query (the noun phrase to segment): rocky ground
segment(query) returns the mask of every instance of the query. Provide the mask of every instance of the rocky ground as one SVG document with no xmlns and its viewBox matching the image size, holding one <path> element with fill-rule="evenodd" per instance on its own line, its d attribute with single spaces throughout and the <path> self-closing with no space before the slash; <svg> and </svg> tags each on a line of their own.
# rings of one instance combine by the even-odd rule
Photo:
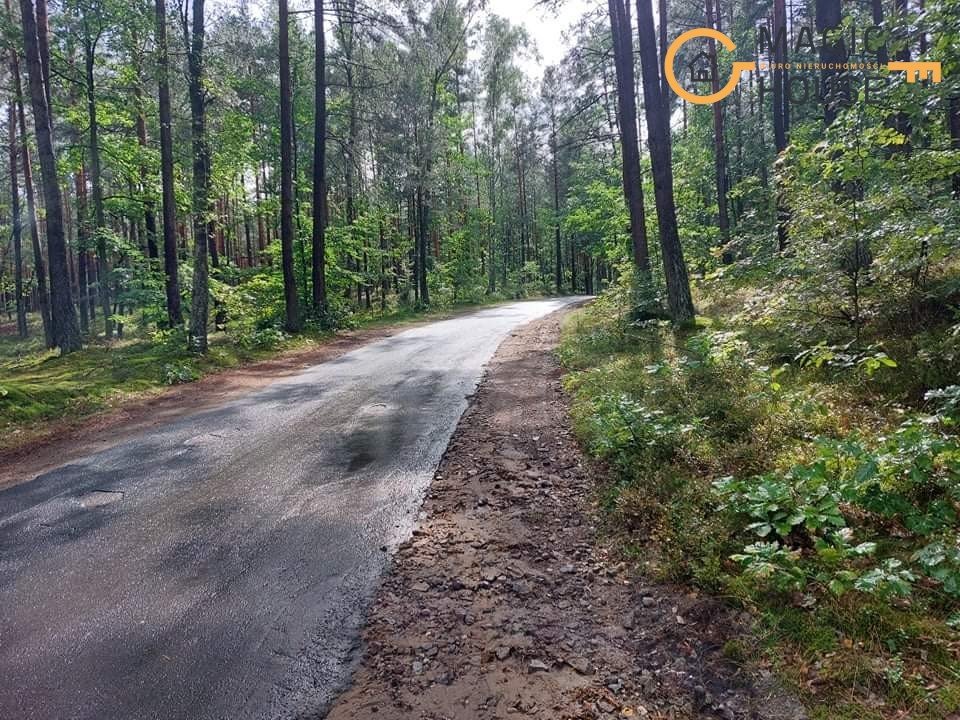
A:
<svg viewBox="0 0 960 720">
<path fill-rule="evenodd" d="M 554 357 L 562 312 L 517 330 L 500 348 L 450 444 L 424 506 L 418 530 L 401 548 L 372 608 L 363 639 L 363 653 L 353 681 L 331 709 L 328 718 L 443 719 L 530 718 L 757 718 L 795 720 L 805 717 L 802 708 L 767 676 L 737 667 L 722 654 L 725 642 L 749 631 L 749 617 L 732 611 L 717 601 L 678 589 L 645 583 L 625 563 L 619 562 L 598 534 L 592 502 L 599 470 L 585 460 L 572 434 L 560 370 Z"/>
</svg>

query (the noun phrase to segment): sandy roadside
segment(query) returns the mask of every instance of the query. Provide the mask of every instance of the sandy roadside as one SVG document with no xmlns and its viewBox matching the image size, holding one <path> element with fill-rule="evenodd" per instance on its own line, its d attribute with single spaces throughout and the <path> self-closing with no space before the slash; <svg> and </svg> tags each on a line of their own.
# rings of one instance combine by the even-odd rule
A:
<svg viewBox="0 0 960 720">
<path fill-rule="evenodd" d="M 420 527 L 400 550 L 371 610 L 363 641 L 363 654 L 352 683 L 329 712 L 329 720 L 356 718 L 413 719 L 694 717 L 802 719 L 803 709 L 766 677 L 741 670 L 723 656 L 724 642 L 746 631 L 747 619 L 713 600 L 673 588 L 644 584 L 624 564 L 615 562 L 598 537 L 591 500 L 598 471 L 584 459 L 570 429 L 567 399 L 560 384 L 561 372 L 553 355 L 563 311 L 515 331 L 498 350 L 476 395 L 452 439 L 423 508 Z"/>
</svg>

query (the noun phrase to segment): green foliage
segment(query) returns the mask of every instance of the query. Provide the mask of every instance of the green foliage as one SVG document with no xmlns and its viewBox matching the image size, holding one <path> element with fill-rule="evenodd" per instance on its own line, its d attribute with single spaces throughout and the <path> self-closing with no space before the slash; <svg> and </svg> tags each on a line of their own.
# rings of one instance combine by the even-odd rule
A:
<svg viewBox="0 0 960 720">
<path fill-rule="evenodd" d="M 218 284 L 214 286 L 214 294 L 222 304 L 226 317 L 226 331 L 229 338 L 238 346 L 245 349 L 270 349 L 284 342 L 285 336 L 280 329 L 283 315 L 283 307 L 282 278 L 276 275 L 259 274 L 237 286 Z"/>
<path fill-rule="evenodd" d="M 573 394 L 575 426 L 591 453 L 605 460 L 615 472 L 601 499 L 626 544 L 643 543 L 640 556 L 653 576 L 686 581 L 725 595 L 760 612 L 770 638 L 772 659 L 788 651 L 815 656 L 838 650 L 850 661 L 840 637 L 859 637 L 857 651 L 872 658 L 869 672 L 894 704 L 922 701 L 937 709 L 952 707 L 950 696 L 924 689 L 932 676 L 949 683 L 949 676 L 913 654 L 901 669 L 891 655 L 917 645 L 947 667 L 956 662 L 947 649 L 960 582 L 960 442 L 957 431 L 959 396 L 955 383 L 923 388 L 925 378 L 941 381 L 942 373 L 914 373 L 914 358 L 899 352 L 909 341 L 892 334 L 839 343 L 822 340 L 808 344 L 809 335 L 749 312 L 698 319 L 698 327 L 679 332 L 655 320 L 631 320 L 629 285 L 624 282 L 567 323 L 559 355 L 570 371 L 565 384 Z M 952 330 L 919 326 L 912 341 L 928 348 L 925 362 L 952 365 Z M 831 664 L 831 683 L 843 688 L 855 687 L 860 676 L 845 674 L 840 663 Z M 870 613 L 892 613 L 882 626 L 863 617 Z M 704 307 L 724 307 L 725 298 L 709 296 Z M 706 280 L 704 287 L 721 287 L 732 278 Z M 912 405 L 890 402 L 890 396 L 914 399 Z M 921 671 L 928 680 L 917 684 L 912 673 Z"/>
</svg>

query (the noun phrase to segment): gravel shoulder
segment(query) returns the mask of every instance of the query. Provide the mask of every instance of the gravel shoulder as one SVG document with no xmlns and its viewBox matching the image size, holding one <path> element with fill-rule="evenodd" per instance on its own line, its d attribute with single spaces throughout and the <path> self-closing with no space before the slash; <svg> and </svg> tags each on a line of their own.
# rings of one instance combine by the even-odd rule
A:
<svg viewBox="0 0 960 720">
<path fill-rule="evenodd" d="M 560 371 L 554 355 L 564 310 L 515 330 L 499 349 L 447 449 L 420 514 L 421 524 L 399 549 L 368 616 L 362 648 L 352 683 L 329 710 L 329 720 L 364 719 L 608 718 L 639 717 L 804 718 L 803 709 L 768 676 L 739 668 L 724 656 L 725 643 L 749 632 L 749 616 L 731 611 L 720 602 L 675 588 L 645 583 L 603 543 L 593 502 L 601 470 L 585 459 L 573 436 Z"/>
</svg>

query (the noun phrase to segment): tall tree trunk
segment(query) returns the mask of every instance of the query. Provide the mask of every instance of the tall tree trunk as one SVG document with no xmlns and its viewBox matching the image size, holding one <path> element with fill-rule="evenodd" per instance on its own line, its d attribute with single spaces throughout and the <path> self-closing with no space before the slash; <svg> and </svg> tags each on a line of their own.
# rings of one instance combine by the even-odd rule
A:
<svg viewBox="0 0 960 720">
<path fill-rule="evenodd" d="M 80 314 L 80 324 L 81 332 L 85 334 L 89 332 L 90 313 L 89 308 L 89 285 L 87 261 L 88 253 L 88 226 L 86 192 L 86 175 L 84 166 L 82 164 L 75 174 L 75 185 L 77 220 L 78 293 L 78 302 Z"/>
<path fill-rule="evenodd" d="M 789 75 L 785 67 L 787 60 L 786 39 L 783 45 L 774 42 L 773 55 L 774 70 L 773 75 L 773 121 L 775 146 L 778 154 L 784 152 L 787 146 L 790 126 L 789 99 Z M 776 181 L 776 205 L 778 248 L 782 252 L 789 242 L 788 227 L 790 216 L 790 211 L 786 201 L 786 193 L 781 182 Z M 786 38 L 787 20 L 785 0 L 774 0 L 773 13 L 773 30 L 772 37 L 777 38 L 782 27 Z"/>
<path fill-rule="evenodd" d="M 658 0 L 659 28 L 659 55 L 661 63 L 666 56 L 668 48 L 668 19 L 669 15 L 667 3 L 667 0 Z M 670 88 L 666 78 L 666 73 L 661 73 L 661 95 L 662 99 L 667 105 L 666 109 L 669 113 Z"/>
<path fill-rule="evenodd" d="M 16 48 L 10 47 L 10 67 L 14 89 L 14 99 L 20 132 L 20 150 L 26 200 L 27 217 L 34 260 L 34 269 L 37 297 L 37 305 L 40 311 L 46 347 L 53 347 L 54 343 L 48 290 L 46 265 L 40 240 L 38 219 L 36 207 L 36 200 L 29 149 L 23 91 Z M 10 0 L 6 0 L 6 8 L 9 16 L 11 11 Z"/>
<path fill-rule="evenodd" d="M 188 46 L 188 85 L 191 109 L 191 124 L 193 163 L 193 182 L 192 195 L 194 218 L 193 226 L 194 240 L 194 260 L 189 337 L 190 347 L 199 352 L 206 352 L 208 344 L 209 294 L 209 277 L 208 256 L 213 237 L 213 224 L 210 200 L 210 159 L 205 130 L 205 109 L 206 101 L 204 87 L 203 53 L 205 37 L 204 0 L 193 0 L 192 23 Z M 189 34 L 184 27 L 185 37 Z"/>
<path fill-rule="evenodd" d="M 427 192 L 422 185 L 416 189 L 419 223 L 419 242 L 417 262 L 418 271 L 417 278 L 421 305 L 429 305 L 429 290 L 427 280 L 427 254 L 429 225 L 429 200 L 425 199 Z"/>
<path fill-rule="evenodd" d="M 47 0 L 36 0 L 36 13 L 38 45 L 44 92 L 48 108 L 52 108 L 52 99 L 50 77 L 49 34 L 49 24 L 47 6 Z"/>
<path fill-rule="evenodd" d="M 562 290 L 562 254 L 560 220 L 559 187 L 559 178 L 557 148 L 557 133 L 555 108 L 551 105 L 551 137 L 552 169 L 554 212 L 555 267 L 555 285 L 558 295 Z"/>
<path fill-rule="evenodd" d="M 53 124 L 44 87 L 40 52 L 36 21 L 31 0 L 20 0 L 26 64 L 30 82 L 31 102 L 34 113 L 38 150 L 45 201 L 48 251 L 51 287 L 51 319 L 53 342 L 64 354 L 80 349 L 81 339 L 71 292 L 63 219 L 63 208 L 54 145 Z"/>
<path fill-rule="evenodd" d="M 715 181 L 718 211 L 718 226 L 720 233 L 720 244 L 722 248 L 722 261 L 727 265 L 734 259 L 727 246 L 730 240 L 729 229 L 729 216 L 727 192 L 727 168 L 724 109 L 723 101 L 712 103 L 714 137 Z M 709 43 L 711 55 L 710 59 L 712 67 L 711 77 L 712 83 L 712 92 L 717 93 L 720 89 L 717 47 L 716 41 L 711 39 Z M 719 7 L 715 9 L 713 0 L 706 0 L 706 16 L 708 25 L 722 32 Z"/>
<path fill-rule="evenodd" d="M 25 339 L 28 335 L 28 330 L 25 303 L 23 292 L 22 237 L 22 223 L 18 182 L 17 137 L 17 125 L 15 103 L 11 101 L 8 106 L 9 130 L 9 155 L 11 202 L 11 225 L 14 256 L 15 300 L 16 308 L 18 337 Z"/>
<path fill-rule="evenodd" d="M 893 152 L 909 153 L 911 149 L 911 140 L 912 128 L 909 116 L 906 112 L 898 111 L 888 118 L 886 124 L 905 137 L 905 143 L 891 146 Z M 911 52 L 906 31 L 902 39 L 903 43 L 902 47 L 898 48 L 895 54 L 895 60 L 903 62 L 911 62 Z M 898 21 L 902 23 L 908 23 L 907 15 L 908 11 L 907 0 L 894 0 L 894 10 Z"/>
<path fill-rule="evenodd" d="M 165 0 L 156 0 L 156 35 L 158 86 L 158 101 L 160 141 L 162 226 L 166 301 L 169 327 L 179 327 L 183 325 L 183 316 L 181 307 L 176 230 L 176 206 L 174 182 L 172 124 L 169 84 L 169 61 L 168 54 Z"/>
<path fill-rule="evenodd" d="M 815 20 L 816 28 L 823 38 L 820 50 L 820 60 L 825 66 L 821 71 L 821 97 L 824 107 L 824 122 L 827 127 L 833 124 L 841 107 L 849 103 L 849 85 L 846 74 L 826 66 L 841 64 L 846 61 L 846 50 L 840 31 L 842 15 L 841 3 L 836 0 L 815 0 Z"/>
<path fill-rule="evenodd" d="M 279 0 L 280 123 L 281 162 L 280 193 L 280 209 L 282 266 L 285 304 L 285 329 L 290 332 L 299 332 L 300 325 L 293 253 L 293 137 L 292 94 L 289 51 L 289 17 L 287 0 Z"/>
<path fill-rule="evenodd" d="M 99 297 L 103 315 L 105 339 L 109 340 L 113 332 L 112 314 L 110 308 L 109 285 L 109 272 L 105 232 L 106 228 L 103 200 L 102 174 L 99 141 L 99 127 L 96 102 L 94 67 L 96 47 L 100 35 L 92 36 L 85 19 L 84 37 L 85 83 L 89 132 L 90 175 L 94 222 L 93 228 L 98 264 L 98 281 Z"/>
<path fill-rule="evenodd" d="M 255 192 L 255 205 L 257 220 L 258 246 L 258 251 L 263 251 L 267 243 L 263 213 L 261 206 L 261 189 L 260 174 L 257 168 L 254 168 Z"/>
<path fill-rule="evenodd" d="M 695 315 L 687 271 L 678 232 L 673 186 L 671 140 L 667 106 L 661 97 L 660 71 L 656 50 L 656 39 L 653 19 L 652 0 L 637 0 L 638 32 L 649 146 L 659 227 L 660 242 L 667 288 L 668 302 L 671 318 L 678 323 L 690 323 Z"/>
<path fill-rule="evenodd" d="M 352 226 L 356 219 L 355 198 L 355 175 L 356 163 L 355 154 L 357 142 L 358 123 L 357 110 L 357 94 L 355 84 L 355 70 L 354 57 L 356 24 L 355 20 L 356 0 L 347 0 L 337 5 L 338 22 L 337 29 L 343 57 L 343 69 L 348 101 L 348 128 L 344 156 L 344 173 L 345 207 L 347 224 Z M 348 255 L 346 259 L 348 268 L 359 272 L 360 266 L 359 260 Z M 361 301 L 361 285 L 357 281 L 356 288 L 358 306 Z M 347 286 L 347 299 L 351 297 L 351 287 Z"/>
<path fill-rule="evenodd" d="M 140 190 L 143 195 L 144 224 L 148 256 L 152 260 L 159 259 L 159 252 L 157 242 L 157 232 L 155 210 L 155 206 L 146 163 L 142 162 L 139 169 L 140 181 Z M 135 92 L 137 105 L 136 128 L 138 140 L 141 150 L 145 152 L 148 146 L 147 140 L 145 116 L 143 108 L 142 91 L 138 83 Z M 140 82 L 139 76 L 137 82 Z"/>
<path fill-rule="evenodd" d="M 951 145 L 955 150 L 960 150 L 960 96 L 954 96 L 949 99 L 948 104 L 948 127 L 951 140 Z M 952 177 L 952 182 L 954 197 L 960 200 L 960 172 L 955 172 Z"/>
<path fill-rule="evenodd" d="M 314 0 L 315 38 L 315 100 L 312 215 L 313 223 L 312 246 L 312 301 L 314 315 L 326 313 L 327 299 L 325 272 L 325 208 L 327 191 L 326 184 L 326 80 L 324 8 L 324 0 Z"/>
<path fill-rule="evenodd" d="M 632 33 L 628 0 L 608 0 L 616 74 L 620 139 L 623 170 L 622 174 L 624 195 L 630 219 L 631 252 L 636 267 L 643 275 L 649 275 L 650 266 L 640 163 L 636 112 Z"/>
</svg>

